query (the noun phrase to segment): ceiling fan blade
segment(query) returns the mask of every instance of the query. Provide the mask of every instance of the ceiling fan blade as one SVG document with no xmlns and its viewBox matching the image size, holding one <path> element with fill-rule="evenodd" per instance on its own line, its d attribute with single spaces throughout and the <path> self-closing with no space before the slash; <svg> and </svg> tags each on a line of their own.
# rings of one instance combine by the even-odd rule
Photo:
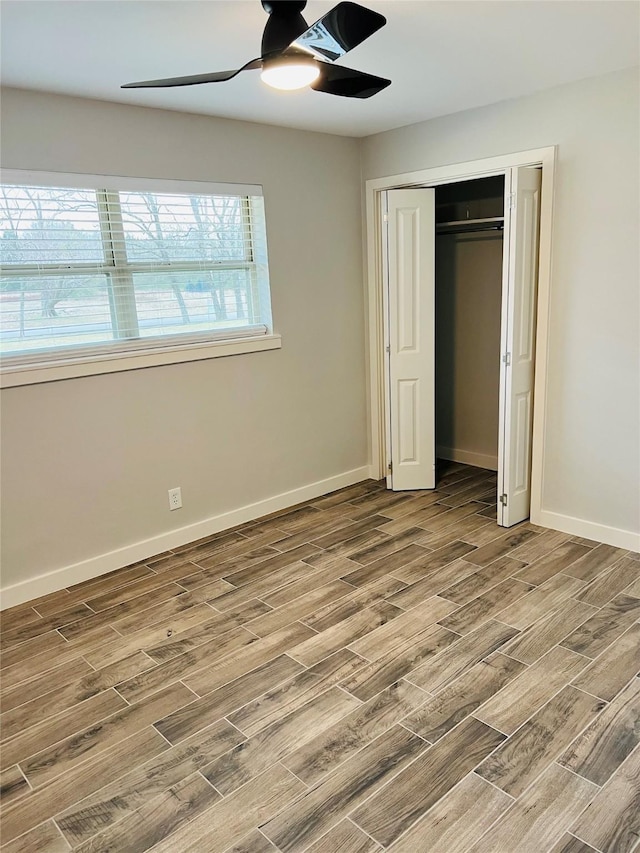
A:
<svg viewBox="0 0 640 853">
<path fill-rule="evenodd" d="M 223 82 L 233 78 L 243 71 L 257 69 L 262 67 L 262 59 L 255 59 L 246 64 L 239 69 L 230 71 L 215 72 L 207 74 L 135 82 L 122 85 L 121 88 L 143 88 L 166 87 L 175 87 L 217 82 Z"/>
<path fill-rule="evenodd" d="M 368 98 L 378 93 L 391 84 L 390 80 L 347 68 L 318 61 L 321 71 L 319 78 L 310 85 L 312 89 L 334 95 L 353 98 Z"/>
<path fill-rule="evenodd" d="M 378 13 L 352 2 L 341 2 L 299 36 L 290 46 L 306 51 L 319 58 L 334 61 L 357 46 L 386 24 L 386 18 Z"/>
</svg>

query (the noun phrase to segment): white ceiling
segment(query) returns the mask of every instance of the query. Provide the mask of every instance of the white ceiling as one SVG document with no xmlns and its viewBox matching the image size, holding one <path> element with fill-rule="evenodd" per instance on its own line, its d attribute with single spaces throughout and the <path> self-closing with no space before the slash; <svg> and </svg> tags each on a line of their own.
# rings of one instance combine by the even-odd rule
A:
<svg viewBox="0 0 640 853">
<path fill-rule="evenodd" d="M 2 81 L 4 85 L 357 136 L 362 136 L 639 64 L 639 4 L 633 0 L 380 0 L 359 0 L 387 17 L 388 24 L 339 63 L 392 79 L 392 86 L 367 101 L 344 99 L 307 90 L 291 93 L 276 92 L 261 83 L 258 72 L 246 72 L 230 82 L 164 90 L 120 90 L 120 84 L 134 80 L 192 74 L 235 68 L 258 56 L 266 14 L 257 0 L 36 0 L 3 0 L 1 7 L 2 39 Z M 310 0 L 303 15 L 310 24 L 335 3 Z"/>
</svg>

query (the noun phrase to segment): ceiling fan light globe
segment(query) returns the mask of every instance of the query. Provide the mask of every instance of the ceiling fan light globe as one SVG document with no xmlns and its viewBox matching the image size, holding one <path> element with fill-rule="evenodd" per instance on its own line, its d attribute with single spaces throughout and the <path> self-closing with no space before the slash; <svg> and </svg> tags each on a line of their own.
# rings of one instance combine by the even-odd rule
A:
<svg viewBox="0 0 640 853">
<path fill-rule="evenodd" d="M 313 62 L 298 61 L 294 62 L 275 62 L 265 65 L 261 73 L 262 81 L 273 88 L 290 91 L 305 88 L 315 81 L 320 76 L 320 68 Z"/>
</svg>

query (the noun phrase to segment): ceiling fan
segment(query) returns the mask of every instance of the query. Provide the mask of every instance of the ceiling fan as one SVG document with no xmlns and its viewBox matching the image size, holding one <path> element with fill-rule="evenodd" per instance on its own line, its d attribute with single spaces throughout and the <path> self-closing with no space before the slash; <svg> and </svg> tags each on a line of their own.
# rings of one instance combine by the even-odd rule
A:
<svg viewBox="0 0 640 853">
<path fill-rule="evenodd" d="M 309 28 L 301 13 L 306 5 L 306 0 L 261 0 L 263 7 L 269 15 L 262 38 L 261 56 L 234 70 L 182 77 L 143 81 L 125 84 L 121 88 L 173 87 L 229 81 L 243 71 L 261 69 L 261 77 L 264 82 L 276 88 L 289 90 L 302 88 L 309 85 L 315 90 L 338 96 L 357 98 L 370 98 L 391 84 L 390 80 L 336 65 L 331 64 L 357 46 L 386 24 L 385 16 L 352 2 L 341 2 Z"/>
</svg>

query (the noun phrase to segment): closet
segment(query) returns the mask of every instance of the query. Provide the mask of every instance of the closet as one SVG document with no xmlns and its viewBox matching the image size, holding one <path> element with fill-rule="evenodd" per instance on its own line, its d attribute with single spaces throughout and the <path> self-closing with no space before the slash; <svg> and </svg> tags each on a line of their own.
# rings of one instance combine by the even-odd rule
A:
<svg viewBox="0 0 640 853">
<path fill-rule="evenodd" d="M 437 458 L 448 459 L 497 471 L 497 522 L 506 527 L 528 518 L 531 494 L 531 461 L 540 190 L 540 170 L 534 167 L 512 167 L 501 174 L 429 187 L 407 187 L 381 192 L 382 231 L 381 242 L 385 360 L 384 381 L 386 454 L 388 462 L 388 487 L 397 490 L 433 489 L 437 484 Z"/>
<path fill-rule="evenodd" d="M 504 207 L 504 175 L 442 186 L 435 189 L 435 379 L 436 457 L 498 471 L 501 308 L 502 294 Z"/>
</svg>

